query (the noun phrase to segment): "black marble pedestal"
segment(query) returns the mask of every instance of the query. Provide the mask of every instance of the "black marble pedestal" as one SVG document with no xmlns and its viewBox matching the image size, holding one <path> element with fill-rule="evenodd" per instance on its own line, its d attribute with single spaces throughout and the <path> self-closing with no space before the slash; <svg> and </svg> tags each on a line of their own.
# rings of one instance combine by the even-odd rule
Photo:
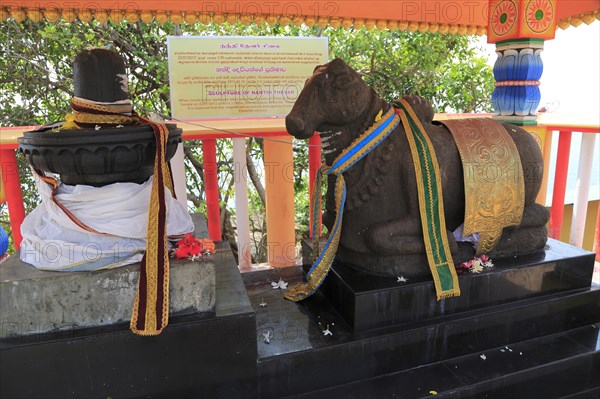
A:
<svg viewBox="0 0 600 399">
<path fill-rule="evenodd" d="M 0 339 L 0 398 L 9 398 L 227 398 L 256 397 L 256 320 L 246 290 L 228 245 L 220 242 L 213 257 L 216 275 L 216 304 L 214 312 L 171 317 L 165 330 L 159 336 L 141 337 L 130 332 L 128 322 L 106 326 Z"/>
<path fill-rule="evenodd" d="M 531 255 L 514 258 L 496 259 L 494 268 L 486 269 L 478 274 L 471 273 L 459 276 L 461 296 L 437 301 L 431 277 L 411 278 L 404 282 L 395 278 L 371 276 L 339 263 L 334 263 L 321 289 L 337 310 L 355 331 L 363 331 L 398 324 L 423 320 L 470 310 L 474 310 L 513 301 L 531 298 L 590 286 L 594 264 L 594 254 L 550 238 L 545 250 Z"/>
<path fill-rule="evenodd" d="M 552 240 L 544 252 L 517 259 L 497 259 L 495 268 L 485 273 L 459 276 L 463 296 L 437 302 L 431 280 L 412 280 L 402 283 L 393 278 L 370 278 L 347 269 L 343 275 L 337 264 L 320 290 L 311 297 L 298 303 L 283 299 L 283 292 L 272 289 L 270 282 L 281 278 L 293 286 L 305 274 L 298 268 L 295 273 L 279 270 L 244 277 L 257 318 L 258 363 L 257 368 L 259 397 L 340 398 L 428 398 L 435 393 L 444 398 L 559 398 L 594 392 L 600 387 L 600 350 L 598 330 L 600 319 L 600 288 L 591 285 L 593 254 Z M 334 303 L 332 283 L 345 291 L 350 303 Z M 366 306 L 360 313 L 356 309 L 379 300 L 379 308 Z M 270 331 L 272 339 L 267 344 L 262 337 Z"/>
<path fill-rule="evenodd" d="M 343 275 L 338 265 L 321 291 L 301 302 L 284 300 L 284 291 L 271 286 L 281 278 L 292 286 L 302 280 L 304 274 L 299 266 L 239 274 L 230 251 L 225 248 L 216 254 L 216 314 L 172 318 L 169 327 L 158 337 L 136 337 L 126 325 L 0 340 L 0 398 L 72 397 L 157 398 L 428 398 L 435 392 L 442 398 L 596 398 L 600 390 L 600 287 L 591 285 L 591 254 L 551 240 L 545 253 L 514 260 L 496 260 L 496 268 L 483 274 L 461 276 L 462 297 L 437 302 L 429 280 L 399 283 L 394 279 L 371 279 Z M 380 327 L 358 329 L 325 292 L 337 276 L 357 298 L 353 304 L 379 297 L 397 301 L 404 313 L 387 310 L 395 315 L 388 320 L 383 313 L 369 319 Z M 355 319 L 369 320 L 364 314 L 356 313 Z"/>
</svg>

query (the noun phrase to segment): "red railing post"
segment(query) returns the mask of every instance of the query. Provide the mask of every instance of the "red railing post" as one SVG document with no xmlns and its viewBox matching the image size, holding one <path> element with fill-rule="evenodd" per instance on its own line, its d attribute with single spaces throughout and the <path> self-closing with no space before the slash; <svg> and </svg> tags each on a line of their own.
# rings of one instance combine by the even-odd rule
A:
<svg viewBox="0 0 600 399">
<path fill-rule="evenodd" d="M 6 198 L 8 206 L 10 220 L 15 250 L 19 250 L 22 239 L 20 228 L 25 216 L 22 194 L 15 151 L 11 149 L 2 149 L 0 152 L 2 182 L 6 191 Z"/>
<path fill-rule="evenodd" d="M 216 139 L 203 139 L 202 143 L 204 166 L 204 179 L 206 196 L 207 222 L 208 226 L 209 238 L 214 241 L 221 241 L 221 231 L 220 210 L 219 197 L 218 172 L 216 154 Z"/>
<path fill-rule="evenodd" d="M 565 202 L 565 197 L 568 169 L 572 131 L 560 131 L 557 156 L 551 211 L 550 228 L 550 237 L 560 240 L 563 218 Z"/>
<path fill-rule="evenodd" d="M 309 146 L 308 150 L 309 158 L 309 191 L 310 199 L 314 198 L 313 197 L 314 183 L 319 169 L 321 165 L 322 154 L 321 153 L 321 140 L 319 134 L 314 134 L 308 141 Z M 309 210 L 311 216 L 312 214 L 312 200 L 309 204 Z M 312 239 L 312 229 L 309 229 L 309 234 Z"/>
</svg>

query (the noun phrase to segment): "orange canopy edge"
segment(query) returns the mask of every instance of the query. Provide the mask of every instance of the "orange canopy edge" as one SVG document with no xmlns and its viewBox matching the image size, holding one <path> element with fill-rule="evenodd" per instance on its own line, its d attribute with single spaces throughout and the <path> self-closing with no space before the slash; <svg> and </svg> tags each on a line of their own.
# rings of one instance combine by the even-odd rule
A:
<svg viewBox="0 0 600 399">
<path fill-rule="evenodd" d="M 177 14 L 181 18 L 190 14 L 227 16 L 236 15 L 264 16 L 269 17 L 285 17 L 290 19 L 297 17 L 317 23 L 334 25 L 331 20 L 347 27 L 343 21 L 348 21 L 356 27 L 364 23 L 380 28 L 389 27 L 389 21 L 406 22 L 414 22 L 422 24 L 445 24 L 455 26 L 486 27 L 488 23 L 488 0 L 409 0 L 381 0 L 369 1 L 353 0 L 321 1 L 316 0 L 276 1 L 242 1 L 236 0 L 202 1 L 178 0 L 167 1 L 161 0 L 131 1 L 107 0 L 86 1 L 0 0 L 0 5 L 12 13 L 16 8 L 26 12 L 31 9 L 50 10 L 64 10 L 121 11 L 124 15 L 143 12 L 162 13 L 169 15 Z M 597 17 L 600 6 L 600 0 L 557 0 L 557 19 L 565 21 L 571 18 L 581 18 L 586 14 Z M 523 2 L 531 0 L 515 0 Z"/>
</svg>

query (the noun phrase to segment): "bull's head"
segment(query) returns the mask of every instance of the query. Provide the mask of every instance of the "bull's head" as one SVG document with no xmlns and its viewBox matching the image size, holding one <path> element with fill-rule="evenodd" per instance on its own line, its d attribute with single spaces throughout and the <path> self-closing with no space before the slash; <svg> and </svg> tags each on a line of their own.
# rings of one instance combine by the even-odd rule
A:
<svg viewBox="0 0 600 399">
<path fill-rule="evenodd" d="M 363 82 L 360 75 L 353 70 L 341 59 L 335 59 L 327 64 L 316 67 L 311 77 L 307 80 L 303 89 L 286 119 L 286 128 L 289 134 L 300 139 L 306 139 L 311 137 L 315 131 L 323 132 L 340 130 L 340 127 L 351 125 L 361 117 L 372 104 L 372 101 L 376 96 L 374 91 Z"/>
</svg>

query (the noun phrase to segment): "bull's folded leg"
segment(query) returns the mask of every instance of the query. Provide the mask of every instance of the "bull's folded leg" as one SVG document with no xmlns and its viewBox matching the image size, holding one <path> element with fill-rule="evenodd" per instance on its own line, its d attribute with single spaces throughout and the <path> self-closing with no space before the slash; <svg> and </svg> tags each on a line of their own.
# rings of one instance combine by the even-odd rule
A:
<svg viewBox="0 0 600 399">
<path fill-rule="evenodd" d="M 336 260 L 348 266 L 369 274 L 381 276 L 386 276 L 394 278 L 401 276 L 409 277 L 422 275 L 423 276 L 430 275 L 427 258 L 424 252 L 412 254 L 394 255 L 375 255 L 371 253 L 357 252 L 345 247 L 344 250 L 338 252 L 336 256 Z"/>
<path fill-rule="evenodd" d="M 367 246 L 372 252 L 383 255 L 403 253 L 415 253 L 424 252 L 425 247 L 423 242 L 421 225 L 418 219 L 414 218 L 406 218 L 398 220 L 394 220 L 369 226 L 365 234 L 365 241 Z"/>
<path fill-rule="evenodd" d="M 547 230 L 546 225 L 549 219 L 549 211 L 541 205 L 533 203 L 525 208 L 520 226 L 517 228 L 505 228 L 498 244 L 490 253 L 492 258 L 517 256 L 537 251 L 544 248 L 547 238 Z"/>
<path fill-rule="evenodd" d="M 405 255 L 425 253 L 425 245 L 420 221 L 415 218 L 405 218 L 403 219 L 381 223 L 370 227 L 365 234 L 365 238 L 367 245 L 373 253 L 384 255 Z M 451 253 L 455 255 L 458 251 L 457 243 L 451 231 L 447 231 L 447 237 Z"/>
<path fill-rule="evenodd" d="M 508 228 L 504 230 L 499 243 L 489 254 L 492 258 L 511 257 L 527 254 L 543 249 L 547 240 L 547 229 L 544 225 L 539 227 L 534 227 Z"/>
<path fill-rule="evenodd" d="M 533 204 L 526 206 L 524 210 L 523 215 L 520 226 L 521 228 L 538 227 L 545 226 L 549 220 L 550 214 L 547 208 L 537 203 L 533 203 Z"/>
</svg>

